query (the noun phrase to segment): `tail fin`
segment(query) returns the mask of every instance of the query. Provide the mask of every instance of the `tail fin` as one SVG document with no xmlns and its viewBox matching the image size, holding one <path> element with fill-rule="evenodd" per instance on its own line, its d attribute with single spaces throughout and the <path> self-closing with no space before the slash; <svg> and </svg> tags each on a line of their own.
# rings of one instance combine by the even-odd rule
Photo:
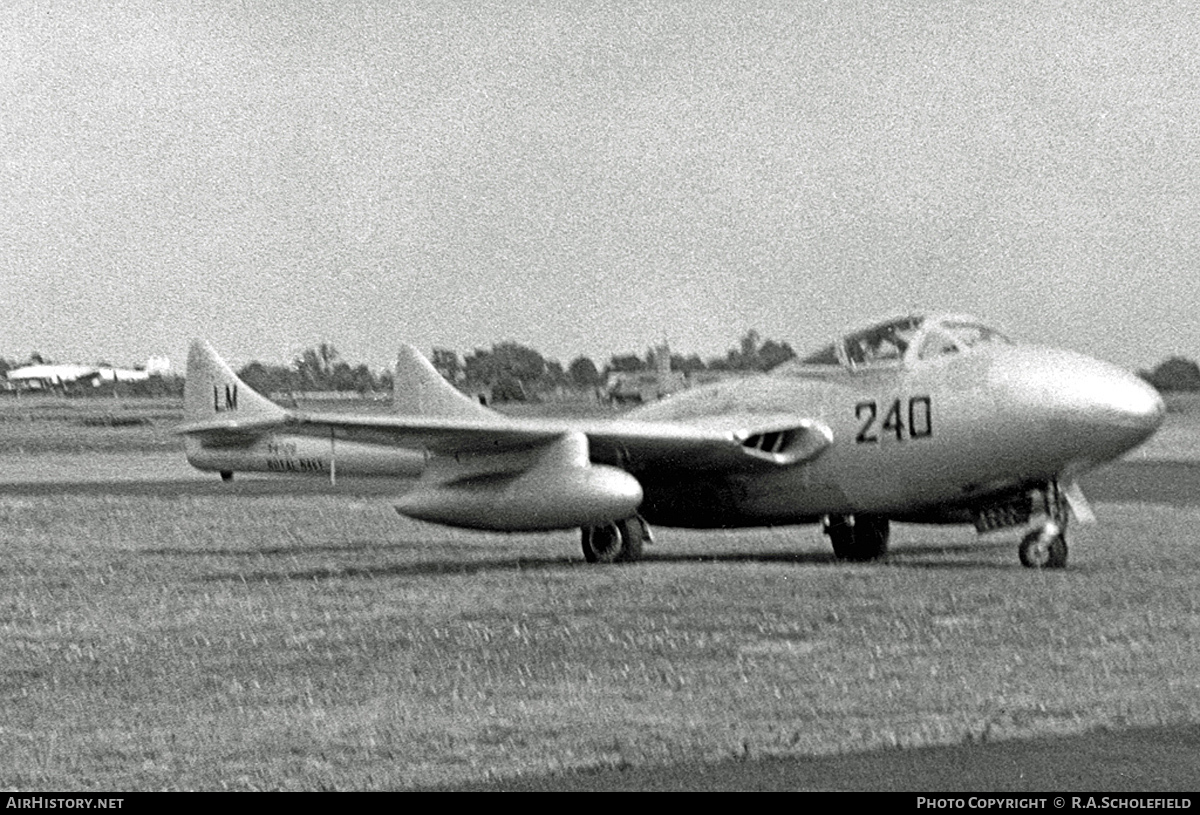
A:
<svg viewBox="0 0 1200 815">
<path fill-rule="evenodd" d="M 499 415 L 466 396 L 449 383 L 415 347 L 403 343 L 399 352 L 394 382 L 393 409 L 397 414 L 413 416 L 447 417 L 490 420 Z"/>
<path fill-rule="evenodd" d="M 253 390 L 242 382 L 208 342 L 196 339 L 190 346 L 186 372 L 184 396 L 184 421 L 189 424 L 207 422 L 217 419 L 280 419 L 287 415 L 286 410 Z"/>
</svg>

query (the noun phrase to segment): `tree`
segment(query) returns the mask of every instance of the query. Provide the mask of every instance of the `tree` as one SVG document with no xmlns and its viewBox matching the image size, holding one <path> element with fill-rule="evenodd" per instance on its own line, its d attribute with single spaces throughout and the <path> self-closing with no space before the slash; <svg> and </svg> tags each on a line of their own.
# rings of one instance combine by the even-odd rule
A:
<svg viewBox="0 0 1200 815">
<path fill-rule="evenodd" d="M 492 388 L 495 401 L 524 401 L 544 384 L 547 373 L 547 363 L 537 351 L 512 342 L 505 342 L 493 346 L 491 350 L 478 349 L 464 359 L 464 369 L 467 382 L 471 385 L 484 385 Z"/>
<path fill-rule="evenodd" d="M 767 340 L 758 348 L 756 369 L 763 371 L 768 371 L 789 360 L 794 358 L 798 355 L 787 342 L 780 343 L 773 340 Z"/>
<path fill-rule="evenodd" d="M 332 387 L 332 373 L 335 362 L 339 359 L 339 354 L 332 344 L 323 342 L 316 348 L 307 349 L 292 362 L 299 377 L 301 390 L 326 390 Z"/>
<path fill-rule="evenodd" d="M 758 331 L 752 328 L 743 336 L 740 342 L 740 356 L 743 360 L 750 361 L 756 359 L 761 336 Z"/>
<path fill-rule="evenodd" d="M 323 343 L 315 348 L 309 348 L 293 360 L 292 366 L 268 365 L 254 360 L 238 371 L 238 376 L 256 391 L 264 394 L 303 391 L 356 391 L 361 394 L 381 389 L 390 389 L 391 374 L 384 374 L 377 379 L 365 364 L 352 365 L 341 359 L 336 349 L 328 343 Z"/>
<path fill-rule="evenodd" d="M 536 383 L 545 375 L 547 367 L 544 359 L 540 353 L 524 346 L 510 342 L 505 342 L 493 347 L 492 354 L 497 364 L 503 372 L 511 374 L 514 378 L 527 385 Z"/>
<path fill-rule="evenodd" d="M 288 392 L 299 389 L 299 380 L 295 369 L 284 366 L 269 366 L 257 361 L 252 361 L 237 372 L 238 376 L 250 387 L 257 392 L 265 394 Z"/>
<path fill-rule="evenodd" d="M 366 365 L 362 364 L 352 367 L 344 361 L 339 361 L 334 364 L 329 376 L 329 384 L 335 391 L 355 391 L 364 394 L 375 390 L 375 381 Z"/>
<path fill-rule="evenodd" d="M 729 350 L 724 359 L 713 359 L 708 367 L 719 370 L 742 371 L 766 371 L 796 356 L 790 345 L 772 340 L 762 341 L 761 335 L 754 329 L 750 329 L 741 339 L 738 348 Z"/>
<path fill-rule="evenodd" d="M 394 374 L 389 370 L 383 370 L 375 379 L 375 384 L 376 390 L 389 393 L 394 391 Z"/>
<path fill-rule="evenodd" d="M 580 356 L 573 360 L 568 367 L 567 373 L 570 382 L 577 387 L 584 388 L 592 388 L 601 384 L 603 380 L 596 366 L 592 360 L 586 357 Z"/>
<path fill-rule="evenodd" d="M 545 360 L 546 367 L 542 382 L 543 385 L 551 387 L 558 387 L 568 382 L 567 376 L 563 368 L 561 363 L 555 360 Z"/>
<path fill-rule="evenodd" d="M 444 378 L 453 383 L 458 381 L 462 369 L 457 352 L 449 349 L 439 348 L 433 348 L 431 362 L 433 366 Z"/>
<path fill-rule="evenodd" d="M 612 356 L 607 367 L 608 372 L 623 373 L 632 373 L 642 371 L 646 369 L 646 363 L 642 359 L 635 355 L 631 354 Z"/>
<path fill-rule="evenodd" d="M 671 369 L 689 375 L 705 370 L 706 366 L 700 356 L 695 354 L 685 357 L 674 353 L 671 357 Z"/>
<path fill-rule="evenodd" d="M 1143 378 L 1160 391 L 1200 391 L 1200 366 L 1195 361 L 1176 356 L 1170 358 L 1159 365 L 1150 373 L 1140 372 Z"/>
</svg>

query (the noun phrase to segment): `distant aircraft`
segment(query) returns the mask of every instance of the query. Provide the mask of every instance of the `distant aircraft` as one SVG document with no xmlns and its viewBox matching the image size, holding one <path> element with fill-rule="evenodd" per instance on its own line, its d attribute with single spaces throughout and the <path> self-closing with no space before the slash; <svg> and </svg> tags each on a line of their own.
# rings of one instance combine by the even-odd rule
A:
<svg viewBox="0 0 1200 815">
<path fill-rule="evenodd" d="M 397 414 L 388 416 L 333 415 L 285 409 L 248 389 L 205 342 L 194 342 L 189 357 L 185 399 L 188 460 L 197 468 L 216 471 L 347 472 L 416 477 L 415 485 L 398 499 L 397 510 L 410 517 L 458 527 L 506 531 L 582 528 L 582 551 L 589 562 L 637 561 L 653 524 L 707 528 L 821 523 L 838 559 L 866 562 L 885 555 L 891 521 L 937 524 L 973 523 L 979 532 L 1029 525 L 1019 547 L 1020 562 L 1029 567 L 1064 567 L 1068 558 L 1066 530 L 1071 513 L 1084 522 L 1092 516 L 1075 480 L 1080 473 L 1119 457 L 1151 436 L 1163 421 L 1164 405 L 1157 392 L 1135 376 L 1091 357 L 1064 350 L 1016 344 L 971 316 L 902 316 L 855 331 L 821 350 L 763 375 L 693 388 L 610 420 L 516 419 L 491 411 L 460 394 L 411 346 L 402 346 L 395 379 Z"/>
<path fill-rule="evenodd" d="M 35 364 L 7 371 L 6 379 L 11 383 L 20 385 L 28 389 L 45 389 L 58 388 L 81 382 L 90 382 L 94 385 L 104 382 L 123 382 L 146 381 L 151 375 L 166 373 L 170 367 L 169 360 L 160 357 L 149 360 L 144 368 L 131 369 L 73 364 Z"/>
</svg>

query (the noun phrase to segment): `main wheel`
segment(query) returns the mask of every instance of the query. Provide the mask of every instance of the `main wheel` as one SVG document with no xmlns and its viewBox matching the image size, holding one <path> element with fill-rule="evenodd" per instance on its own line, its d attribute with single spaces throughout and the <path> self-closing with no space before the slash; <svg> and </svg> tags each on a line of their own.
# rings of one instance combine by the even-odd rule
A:
<svg viewBox="0 0 1200 815">
<path fill-rule="evenodd" d="M 599 526 L 583 528 L 581 538 L 583 553 L 586 561 L 590 563 L 632 562 L 641 558 L 644 540 L 644 531 L 641 521 L 635 517 Z"/>
<path fill-rule="evenodd" d="M 1023 538 L 1019 547 L 1019 557 L 1022 564 L 1029 568 L 1063 568 L 1067 565 L 1068 547 L 1064 533 L 1053 523 L 1032 531 Z"/>
<path fill-rule="evenodd" d="M 830 539 L 835 556 L 839 560 L 861 562 L 880 559 L 886 554 L 889 535 L 889 523 L 888 518 L 868 515 L 834 516 L 828 520 L 825 530 Z"/>
</svg>

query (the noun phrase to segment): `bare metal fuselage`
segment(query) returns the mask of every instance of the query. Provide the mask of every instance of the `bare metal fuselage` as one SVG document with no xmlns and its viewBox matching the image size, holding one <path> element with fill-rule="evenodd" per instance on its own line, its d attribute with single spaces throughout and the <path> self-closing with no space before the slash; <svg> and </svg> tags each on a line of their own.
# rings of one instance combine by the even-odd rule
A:
<svg viewBox="0 0 1200 815">
<path fill-rule="evenodd" d="M 640 512 L 649 522 L 672 526 L 704 527 L 815 522 L 822 516 L 863 513 L 924 522 L 965 522 L 971 520 L 972 508 L 1031 485 L 1073 475 L 1118 456 L 1150 436 L 1161 420 L 1162 402 L 1150 387 L 1114 366 L 1074 353 L 1055 349 L 1004 345 L 963 354 L 942 356 L 910 368 L 902 366 L 814 371 L 811 376 L 771 375 L 715 384 L 645 407 L 630 416 L 645 420 L 692 422 L 716 415 L 797 412 L 821 421 L 832 430 L 833 442 L 816 460 L 764 472 L 693 475 L 683 470 L 639 470 L 635 461 L 627 465 L 643 484 L 646 496 Z"/>
</svg>

